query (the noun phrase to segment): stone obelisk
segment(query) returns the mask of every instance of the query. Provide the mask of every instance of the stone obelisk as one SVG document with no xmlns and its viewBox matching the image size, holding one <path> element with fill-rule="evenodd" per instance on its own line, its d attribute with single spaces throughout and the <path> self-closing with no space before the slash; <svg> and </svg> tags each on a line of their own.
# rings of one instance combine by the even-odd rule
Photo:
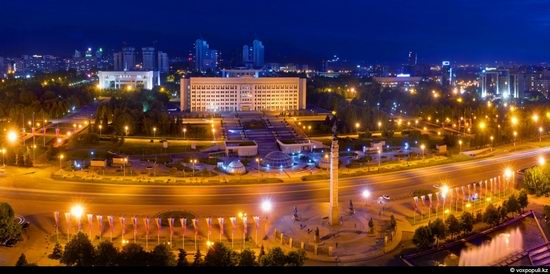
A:
<svg viewBox="0 0 550 274">
<path fill-rule="evenodd" d="M 334 226 L 339 224 L 339 217 L 338 184 L 338 173 L 339 153 L 339 149 L 338 142 L 336 136 L 334 136 L 331 146 L 330 163 L 330 206 L 329 219 L 330 225 Z"/>
</svg>

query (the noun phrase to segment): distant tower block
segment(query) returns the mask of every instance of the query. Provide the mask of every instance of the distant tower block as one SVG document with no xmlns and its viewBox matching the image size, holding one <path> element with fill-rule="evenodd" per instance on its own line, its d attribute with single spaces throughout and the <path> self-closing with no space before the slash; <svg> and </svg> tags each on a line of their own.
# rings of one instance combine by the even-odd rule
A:
<svg viewBox="0 0 550 274">
<path fill-rule="evenodd" d="M 338 173 L 339 151 L 339 146 L 336 137 L 334 137 L 332 143 L 331 147 L 330 170 L 330 206 L 329 219 L 330 225 L 334 226 L 339 224 L 339 213 L 338 190 Z"/>
</svg>

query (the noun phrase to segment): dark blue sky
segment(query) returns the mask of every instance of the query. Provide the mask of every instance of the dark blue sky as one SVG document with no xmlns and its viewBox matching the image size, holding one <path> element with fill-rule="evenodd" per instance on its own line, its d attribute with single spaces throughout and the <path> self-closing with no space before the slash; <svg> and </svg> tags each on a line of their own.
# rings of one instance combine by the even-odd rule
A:
<svg viewBox="0 0 550 274">
<path fill-rule="evenodd" d="M 120 48 L 124 41 L 137 47 L 148 45 L 154 41 L 172 56 L 185 55 L 192 47 L 193 40 L 201 36 L 214 48 L 220 49 L 227 57 L 238 54 L 241 46 L 256 37 L 264 41 L 267 61 L 293 61 L 312 62 L 337 54 L 348 59 L 390 63 L 404 62 L 409 49 L 417 50 L 420 62 L 438 62 L 445 59 L 461 62 L 491 62 L 497 60 L 523 62 L 545 62 L 550 60 L 550 0 L 340 0 L 336 1 L 318 0 L 224 0 L 179 1 L 155 0 L 94 0 L 16 1 L 0 0 L 1 21 L 0 36 L 0 57 L 30 53 L 70 55 L 74 49 L 88 47 Z"/>
</svg>

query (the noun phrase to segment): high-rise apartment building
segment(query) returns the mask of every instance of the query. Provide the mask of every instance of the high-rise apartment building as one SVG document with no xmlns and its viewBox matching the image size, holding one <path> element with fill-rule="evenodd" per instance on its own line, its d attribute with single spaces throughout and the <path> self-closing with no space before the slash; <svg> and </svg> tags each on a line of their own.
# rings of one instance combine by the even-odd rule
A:
<svg viewBox="0 0 550 274">
<path fill-rule="evenodd" d="M 195 42 L 195 69 L 202 72 L 213 70 L 217 69 L 218 64 L 218 60 L 219 54 L 217 50 L 210 49 L 207 41 L 198 38 Z"/>
<path fill-rule="evenodd" d="M 127 47 L 122 49 L 123 66 L 123 70 L 128 71 L 130 71 L 135 70 L 136 66 L 135 48 L 131 47 Z"/>
<path fill-rule="evenodd" d="M 169 63 L 168 54 L 164 52 L 159 51 L 158 54 L 158 61 L 157 63 L 158 67 L 158 71 L 161 73 L 168 73 L 169 71 Z"/>
<path fill-rule="evenodd" d="M 155 48 L 153 47 L 143 47 L 142 50 L 142 69 L 146 71 L 151 71 L 156 69 L 156 65 L 155 61 L 156 59 Z"/>
</svg>

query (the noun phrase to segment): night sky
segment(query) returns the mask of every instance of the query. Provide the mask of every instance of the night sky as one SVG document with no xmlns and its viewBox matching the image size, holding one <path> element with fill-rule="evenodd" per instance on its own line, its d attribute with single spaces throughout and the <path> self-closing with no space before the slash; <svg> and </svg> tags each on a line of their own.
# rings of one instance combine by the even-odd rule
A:
<svg viewBox="0 0 550 274">
<path fill-rule="evenodd" d="M 254 37 L 262 40 L 266 48 L 266 61 L 317 62 L 334 54 L 353 60 L 363 60 L 370 63 L 396 63 L 405 62 L 408 50 L 417 50 L 420 62 L 439 62 L 444 59 L 459 62 L 492 62 L 496 60 L 520 62 L 545 62 L 550 60 L 550 0 L 340 0 L 336 1 L 318 0 L 258 0 L 254 1 L 236 0 L 167 1 L 163 0 L 98 0 L 78 1 L 74 0 L 30 1 L 0 0 L 1 21 L 0 34 L 0 56 L 11 56 L 36 53 L 69 56 L 74 50 L 88 47 L 121 48 L 124 42 L 136 47 L 147 46 L 156 41 L 159 49 L 167 51 L 172 56 L 185 56 L 190 50 L 195 39 L 201 37 L 207 40 L 212 48 L 220 49 L 227 58 L 238 54 L 243 44 L 250 44 Z"/>
</svg>

